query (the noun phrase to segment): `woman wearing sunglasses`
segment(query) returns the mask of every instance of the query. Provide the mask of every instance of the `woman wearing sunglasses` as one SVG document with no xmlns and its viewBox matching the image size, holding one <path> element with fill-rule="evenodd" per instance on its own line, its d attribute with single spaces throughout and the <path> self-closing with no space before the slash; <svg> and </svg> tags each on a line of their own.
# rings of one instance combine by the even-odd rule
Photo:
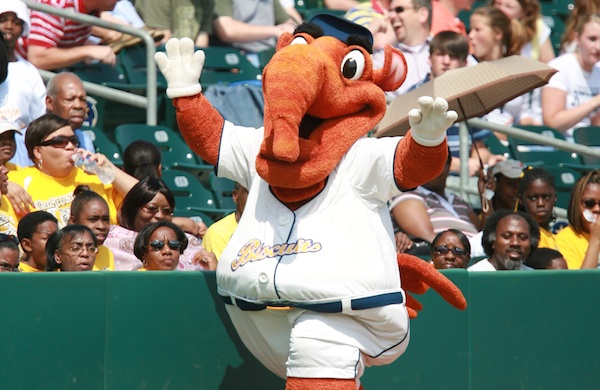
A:
<svg viewBox="0 0 600 390">
<path fill-rule="evenodd" d="M 157 178 L 148 176 L 139 181 L 125 197 L 119 210 L 119 225 L 112 225 L 104 244 L 114 253 L 115 270 L 135 270 L 141 266 L 139 259 L 134 252 L 134 242 L 138 233 L 145 227 L 150 224 L 162 221 L 172 222 L 175 205 L 175 199 L 171 191 L 163 181 Z M 188 243 L 181 256 L 179 262 L 176 266 L 178 270 L 215 270 L 217 262 L 215 255 L 211 252 L 204 250 L 199 239 L 186 233 Z"/>
<path fill-rule="evenodd" d="M 134 255 L 144 264 L 140 271 L 150 271 L 159 270 L 166 271 L 175 270 L 178 265 L 180 256 L 185 250 L 188 244 L 188 240 L 184 232 L 177 225 L 165 220 L 147 225 L 139 232 L 135 240 L 134 247 Z"/>
<path fill-rule="evenodd" d="M 578 180 L 572 191 L 567 215 L 570 224 L 556 234 L 556 242 L 558 249 L 563 255 L 570 269 L 590 268 L 594 269 L 598 267 L 598 263 L 600 252 L 600 170 L 592 170 Z"/>
<path fill-rule="evenodd" d="M 436 269 L 461 268 L 466 269 L 471 259 L 471 247 L 468 239 L 466 235 L 460 231 L 455 229 L 448 229 L 437 234 L 432 242 L 430 254 L 431 256 L 431 261 Z"/>
<path fill-rule="evenodd" d="M 117 208 L 121 201 L 137 180 L 118 168 L 105 156 L 101 154 L 92 154 L 84 149 L 78 148 L 78 140 L 68 121 L 54 114 L 45 114 L 30 123 L 25 136 L 25 142 L 29 156 L 36 166 L 26 167 L 10 173 L 9 181 L 18 184 L 31 196 L 32 202 L 21 202 L 13 205 L 19 219 L 31 209 L 48 211 L 58 219 L 60 227 L 66 226 L 70 214 L 69 210 L 73 197 L 73 192 L 76 187 L 81 184 L 87 185 L 105 199 L 109 205 L 111 222 L 116 224 L 117 218 Z M 80 153 L 89 160 L 94 161 L 100 166 L 112 169 L 115 174 L 115 180 L 109 184 L 103 184 L 97 176 L 75 167 L 72 156 L 76 153 Z"/>
</svg>

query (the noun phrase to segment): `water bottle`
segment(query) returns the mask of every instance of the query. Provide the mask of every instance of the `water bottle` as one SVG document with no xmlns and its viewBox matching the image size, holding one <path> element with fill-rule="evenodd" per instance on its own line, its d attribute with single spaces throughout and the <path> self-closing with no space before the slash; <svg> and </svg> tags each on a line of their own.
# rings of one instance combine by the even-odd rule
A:
<svg viewBox="0 0 600 390">
<path fill-rule="evenodd" d="M 91 160 L 89 155 L 83 158 L 81 153 L 75 153 L 72 157 L 75 166 L 80 168 L 89 173 L 97 175 L 100 181 L 105 184 L 109 184 L 113 182 L 115 178 L 115 174 L 111 167 L 104 167 L 98 166 L 96 162 Z"/>
</svg>

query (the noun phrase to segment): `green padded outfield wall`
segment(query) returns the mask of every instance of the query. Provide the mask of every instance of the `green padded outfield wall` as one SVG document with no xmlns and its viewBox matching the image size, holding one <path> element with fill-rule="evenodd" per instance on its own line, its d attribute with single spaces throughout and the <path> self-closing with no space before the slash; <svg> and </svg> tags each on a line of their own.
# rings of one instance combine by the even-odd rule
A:
<svg viewBox="0 0 600 390">
<path fill-rule="evenodd" d="M 216 293 L 214 273 L 170 272 L 95 272 L 91 273 L 33 274 L 0 274 L 0 295 L 3 299 L 0 377 L 0 389 L 175 389 L 250 389 L 284 389 L 284 381 L 269 373 L 254 359 L 240 342 Z M 600 389 L 600 271 L 552 271 L 469 273 L 463 270 L 450 270 L 445 273 L 461 288 L 470 304 L 464 313 L 453 309 L 432 292 L 418 297 L 425 307 L 419 317 L 411 322 L 411 342 L 407 352 L 391 366 L 369 368 L 363 379 L 365 390 L 410 389 Z"/>
</svg>

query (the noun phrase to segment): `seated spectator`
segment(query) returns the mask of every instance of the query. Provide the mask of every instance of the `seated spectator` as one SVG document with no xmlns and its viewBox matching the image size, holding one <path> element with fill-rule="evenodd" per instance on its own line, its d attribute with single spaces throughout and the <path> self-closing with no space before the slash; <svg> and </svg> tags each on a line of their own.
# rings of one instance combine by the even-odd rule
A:
<svg viewBox="0 0 600 390">
<path fill-rule="evenodd" d="M 30 206 L 38 210 L 50 211 L 58 220 L 60 228 L 66 225 L 70 214 L 70 208 L 73 197 L 73 192 L 77 185 L 83 184 L 87 185 L 105 199 L 109 205 L 111 216 L 111 221 L 117 222 L 117 208 L 125 195 L 137 180 L 116 167 L 107 157 L 101 154 L 92 154 L 86 150 L 77 148 L 79 142 L 67 120 L 54 114 L 46 114 L 31 123 L 26 134 L 25 142 L 27 147 L 29 156 L 34 162 L 35 166 L 23 168 L 10 173 L 9 180 L 17 184 L 29 193 L 34 201 L 30 204 L 13 204 L 17 217 L 21 217 L 28 211 Z M 80 153 L 86 158 L 100 166 L 112 170 L 115 174 L 115 180 L 110 184 L 103 184 L 96 175 L 86 173 L 81 169 L 75 167 L 72 157 L 76 153 Z"/>
<path fill-rule="evenodd" d="M 563 54 L 548 63 L 558 70 L 542 88 L 541 97 L 541 104 L 544 124 L 564 132 L 568 139 L 572 139 L 573 130 L 578 127 L 593 125 L 600 125 L 600 51 L 597 44 L 600 39 L 600 13 L 592 13 L 582 18 L 577 26 L 575 37 L 577 48 L 576 52 Z"/>
<path fill-rule="evenodd" d="M 468 238 L 461 231 L 454 229 L 448 229 L 437 234 L 431 244 L 431 261 L 436 269 L 461 268 L 466 269 L 471 259 L 470 252 L 470 244 Z"/>
<path fill-rule="evenodd" d="M 536 221 L 528 214 L 523 212 L 506 209 L 502 209 L 493 213 L 487 220 L 483 229 L 482 243 L 487 259 L 483 259 L 468 267 L 469 271 L 525 270 L 532 269 L 524 264 L 531 252 L 536 250 L 539 242 L 539 228 Z"/>
<path fill-rule="evenodd" d="M 165 43 L 172 37 L 179 38 L 188 37 L 194 41 L 196 47 L 208 47 L 209 37 L 213 29 L 212 25 L 214 6 L 214 1 L 210 0 L 172 0 L 168 1 L 162 0 L 135 0 L 135 8 L 145 23 L 148 27 L 160 29 L 164 33 L 164 37 L 161 42 Z"/>
<path fill-rule="evenodd" d="M 524 27 L 519 23 L 511 20 L 501 11 L 497 8 L 492 6 L 477 7 L 471 14 L 469 38 L 472 55 L 469 59 L 470 66 L 485 61 L 491 61 L 518 54 L 525 43 L 525 34 Z M 520 96 L 485 115 L 484 119 L 497 124 L 508 126 L 519 123 L 524 105 L 523 96 Z M 500 141 L 506 141 L 507 137 L 502 133 L 494 133 Z"/>
<path fill-rule="evenodd" d="M 164 220 L 153 223 L 147 225 L 137 234 L 134 245 L 134 253 L 143 266 L 139 271 L 169 271 L 177 269 L 180 256 L 185 250 L 188 244 L 188 240 L 184 232 L 178 227 L 172 223 Z M 216 259 L 212 260 L 216 265 Z"/>
<path fill-rule="evenodd" d="M 99 61 L 106 64 L 115 65 L 116 57 L 110 46 L 89 44 L 89 40 L 93 27 L 73 20 L 55 15 L 33 10 L 31 14 L 31 30 L 27 42 L 28 60 L 38 68 L 48 70 L 52 70 L 67 67 L 82 61 L 86 62 Z M 70 0 L 39 0 L 40 3 L 55 7 L 98 17 L 101 12 L 113 10 L 117 0 L 88 0 L 84 1 Z"/>
<path fill-rule="evenodd" d="M 446 181 L 449 170 L 451 156 L 449 155 L 445 167 L 438 177 L 418 187 L 414 190 L 405 192 L 392 199 L 389 207 L 393 218 L 399 229 L 415 240 L 423 240 L 430 243 L 437 234 L 450 228 L 461 231 L 467 236 L 473 236 L 479 231 L 481 222 L 469 204 L 456 195 L 445 190 Z"/>
<path fill-rule="evenodd" d="M 162 178 L 162 173 L 161 152 L 159 148 L 150 142 L 143 140 L 137 140 L 128 145 L 123 153 L 123 171 L 140 180 L 145 177 L 149 177 Z M 172 221 L 186 232 L 197 237 L 203 238 L 207 230 L 207 225 L 201 221 L 198 222 L 191 218 L 174 216 Z"/>
<path fill-rule="evenodd" d="M 260 67 L 257 53 L 269 49 L 275 48 L 277 39 L 285 32 L 293 33 L 296 24 L 284 10 L 278 0 L 268 0 L 256 2 L 250 2 L 242 0 L 215 0 L 215 4 L 213 26 L 216 37 L 223 43 L 246 51 L 249 59 L 255 66 Z"/>
<path fill-rule="evenodd" d="M 410 90 L 417 88 L 426 82 L 440 76 L 449 70 L 460 68 L 467 65 L 467 58 L 469 54 L 469 44 L 466 37 L 454 31 L 441 31 L 432 38 L 429 44 L 430 51 L 428 60 L 431 70 L 423 80 L 413 86 Z M 489 130 L 479 129 L 471 129 L 473 142 L 469 139 L 469 148 L 471 151 L 471 156 L 468 161 L 469 171 L 470 176 L 476 175 L 484 164 L 493 165 L 497 162 L 506 159 L 501 155 L 493 155 L 483 141 L 492 134 Z M 447 140 L 452 156 L 450 171 L 456 173 L 460 173 L 460 164 L 459 151 L 460 147 L 459 124 L 457 123 L 449 128 L 447 132 L 448 136 Z"/>
<path fill-rule="evenodd" d="M 47 95 L 45 101 L 47 112 L 55 114 L 68 120 L 70 125 L 79 139 L 81 147 L 91 152 L 95 152 L 95 148 L 90 137 L 85 133 L 81 129 L 88 116 L 87 94 L 83 85 L 82 81 L 76 74 L 69 72 L 61 72 L 49 80 L 47 86 Z"/>
<path fill-rule="evenodd" d="M 104 244 L 112 251 L 115 257 L 115 270 L 134 270 L 141 267 L 141 263 L 134 254 L 134 243 L 136 235 L 148 224 L 160 221 L 167 221 L 172 222 L 172 217 L 175 206 L 175 199 L 171 191 L 162 180 L 152 177 L 145 177 L 134 186 L 125 197 L 119 211 L 119 225 L 112 225 Z M 209 262 L 210 258 L 198 239 L 192 235 L 188 235 L 188 246 L 182 255 L 178 264 L 178 270 L 213 270 L 216 265 Z"/>
<path fill-rule="evenodd" d="M 489 215 L 496 211 L 503 209 L 515 210 L 517 204 L 520 185 L 524 167 L 520 161 L 509 159 L 499 162 L 494 165 L 491 170 L 491 174 L 486 180 L 485 184 L 494 193 L 490 200 L 485 196 L 485 192 L 481 188 L 484 184 L 484 177 L 480 181 L 480 193 L 483 194 L 481 198 L 482 210 L 481 218 L 484 223 Z"/>
<path fill-rule="evenodd" d="M 524 264 L 534 269 L 568 269 L 567 263 L 562 254 L 557 250 L 545 247 L 544 248 L 540 247 L 531 253 L 531 254 Z"/>
<path fill-rule="evenodd" d="M 539 248 L 546 248 L 557 249 L 555 237 L 551 230 L 550 224 L 554 217 L 553 213 L 557 198 L 555 183 L 554 177 L 549 172 L 542 168 L 530 168 L 525 170 L 521 181 L 519 192 L 519 200 L 521 207 L 537 221 L 540 228 L 540 237 Z"/>
<path fill-rule="evenodd" d="M 21 130 L 18 130 L 18 125 L 14 123 L 0 120 L 0 161 L 6 162 L 3 165 L 10 171 L 19 170 L 21 167 L 13 163 L 9 162 L 16 152 L 15 134 L 21 134 Z"/>
<path fill-rule="evenodd" d="M 14 124 L 19 132 L 15 136 L 17 148 L 16 153 L 11 159 L 12 164 L 23 166 L 33 165 L 27 155 L 24 143 L 24 134 L 29 123 L 45 113 L 46 87 L 37 69 L 17 52 L 17 46 L 19 38 L 29 35 L 30 27 L 29 10 L 24 3 L 19 0 L 7 0 L 0 2 L 0 32 L 6 43 L 6 47 L 1 45 L 0 50 L 5 47 L 8 58 L 8 76 L 5 82 L 0 84 L 0 117 L 4 121 Z"/>
<path fill-rule="evenodd" d="M 408 68 L 408 72 L 405 80 L 401 87 L 394 91 L 386 92 L 387 99 L 390 100 L 406 92 L 414 85 L 424 79 L 426 75 L 430 72 L 429 57 L 429 44 L 430 30 L 432 19 L 432 9 L 431 0 L 391 0 L 388 12 L 388 19 L 395 33 L 396 37 L 398 43 L 394 46 L 402 51 L 406 59 Z M 382 67 L 384 62 L 384 50 L 378 50 L 373 53 L 372 57 L 374 69 Z"/>
<path fill-rule="evenodd" d="M 47 241 L 51 234 L 58 230 L 58 223 L 56 218 L 51 214 L 45 211 L 36 211 L 28 214 L 22 218 L 19 222 L 17 230 L 18 239 L 23 253 L 20 260 L 19 267 L 23 272 L 42 272 L 46 270 L 47 260 L 45 249 Z"/>
<path fill-rule="evenodd" d="M 569 269 L 592 268 L 597 268 L 600 249 L 600 170 L 592 170 L 578 179 L 572 191 L 568 209 L 568 215 L 569 225 L 556 234 L 556 242 L 559 250 L 567 262 Z"/>
<path fill-rule="evenodd" d="M 107 237 L 110 226 L 110 222 L 109 207 L 105 199 L 84 185 L 76 186 L 73 194 L 74 198 L 71 204 L 70 216 L 68 221 L 69 225 L 77 224 L 87 226 L 94 234 L 96 238 L 98 250 L 95 261 L 93 270 L 114 270 L 114 256 L 111 250 L 107 247 L 103 245 Z"/>
<path fill-rule="evenodd" d="M 18 240 L 16 236 L 0 233 L 0 272 L 19 272 L 19 251 Z"/>
<path fill-rule="evenodd" d="M 0 233 L 11 235 L 16 235 L 17 231 L 17 221 L 16 214 L 7 196 L 8 190 L 8 169 L 2 164 L 2 160 L 0 160 L 0 229 Z"/>
<path fill-rule="evenodd" d="M 233 200 L 236 205 L 236 209 L 234 213 L 232 213 L 216 222 L 209 227 L 201 242 L 206 250 L 215 254 L 217 261 L 219 258 L 236 228 L 244 210 L 248 194 L 248 190 L 240 184 L 236 182 L 232 194 Z"/>
<path fill-rule="evenodd" d="M 577 27 L 577 23 L 585 16 L 594 13 L 600 13 L 600 3 L 596 0 L 575 0 L 571 2 L 574 7 L 570 8 L 571 12 L 567 18 L 565 25 L 565 30 L 561 38 L 560 47 L 560 54 L 576 52 L 578 44 L 575 38 Z"/>
<path fill-rule="evenodd" d="M 349 20 L 365 27 L 369 29 L 373 36 L 373 51 L 382 50 L 387 44 L 392 45 L 397 45 L 397 40 L 395 32 L 387 15 L 388 10 L 390 6 L 390 0 L 373 0 L 361 2 L 347 11 L 344 17 Z"/>
<path fill-rule="evenodd" d="M 69 225 L 55 232 L 50 236 L 46 245 L 47 271 L 61 271 L 65 272 L 82 271 L 90 271 L 93 269 L 98 248 L 97 241 L 92 231 L 86 226 L 74 224 L 75 225 Z"/>
</svg>

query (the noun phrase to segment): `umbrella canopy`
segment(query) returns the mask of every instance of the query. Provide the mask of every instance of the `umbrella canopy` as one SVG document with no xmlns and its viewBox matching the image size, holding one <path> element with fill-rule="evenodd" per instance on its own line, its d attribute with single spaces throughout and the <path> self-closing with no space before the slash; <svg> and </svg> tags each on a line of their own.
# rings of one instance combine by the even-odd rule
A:
<svg viewBox="0 0 600 390">
<path fill-rule="evenodd" d="M 481 116 L 513 99 L 547 83 L 550 78 L 557 70 L 541 62 L 525 57 L 515 55 L 497 60 L 484 62 L 471 66 L 451 70 L 394 99 L 389 105 L 385 115 L 375 132 L 375 136 L 380 137 L 385 136 L 404 135 L 410 127 L 408 119 L 408 112 L 417 106 L 417 99 L 422 96 L 443 97 L 448 101 L 450 110 L 455 110 L 458 114 L 458 121 Z"/>
</svg>

